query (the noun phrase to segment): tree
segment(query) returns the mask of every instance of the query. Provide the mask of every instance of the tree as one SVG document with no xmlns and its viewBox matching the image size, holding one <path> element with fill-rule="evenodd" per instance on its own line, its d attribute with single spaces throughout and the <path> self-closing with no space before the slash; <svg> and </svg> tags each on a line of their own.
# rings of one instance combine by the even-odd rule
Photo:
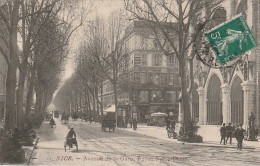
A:
<svg viewBox="0 0 260 166">
<path fill-rule="evenodd" d="M 25 82 L 26 76 L 28 72 L 28 64 L 30 56 L 33 56 L 33 45 L 39 33 L 43 26 L 43 24 L 45 24 L 50 21 L 50 17 L 52 17 L 56 15 L 61 9 L 62 8 L 57 8 L 56 6 L 59 1 L 55 0 L 56 1 L 21 1 L 21 28 L 19 28 L 20 35 L 22 39 L 22 50 L 18 61 L 19 73 L 19 77 L 18 86 L 16 92 L 16 97 L 18 120 L 17 124 L 22 127 L 23 125 L 23 117 L 24 107 L 23 109 L 24 101 L 24 95 Z"/>
<path fill-rule="evenodd" d="M 114 104 L 117 105 L 118 103 L 118 87 L 120 71 L 120 64 L 125 57 L 125 53 L 123 48 L 124 42 L 124 31 L 127 24 L 127 19 L 126 21 L 125 13 L 121 10 L 112 13 L 109 20 L 106 25 L 102 19 L 98 19 L 93 23 L 89 26 L 89 31 L 92 33 L 87 33 L 88 39 L 86 42 L 86 48 L 87 54 L 95 59 L 98 65 L 98 68 L 102 71 L 103 75 L 113 86 Z M 106 32 L 105 28 L 107 24 L 107 30 Z"/>
<path fill-rule="evenodd" d="M 147 0 L 123 0 L 127 11 L 131 13 L 133 19 L 144 21 L 154 34 L 160 50 L 166 55 L 173 55 L 177 57 L 179 64 L 179 73 L 181 80 L 181 97 L 183 112 L 183 128 L 182 132 L 184 133 L 190 130 L 191 125 L 190 102 L 190 96 L 192 89 L 194 79 L 193 76 L 193 60 L 195 55 L 194 42 L 196 38 L 200 35 L 206 24 L 211 18 L 212 13 L 217 9 L 219 4 L 223 1 L 219 0 L 220 1 L 200 0 L 202 1 L 194 0 L 153 0 L 155 1 Z M 205 15 L 201 16 L 204 11 L 207 13 Z M 186 70 L 189 66 L 190 71 Z"/>
<path fill-rule="evenodd" d="M 67 113 L 68 114 L 70 110 L 69 111 L 70 107 L 71 95 L 72 80 L 70 80 L 73 78 L 71 78 L 67 80 L 66 80 L 64 84 L 60 89 L 54 99 L 53 102 L 56 108 L 60 108 L 58 109 L 60 110 Z"/>
<path fill-rule="evenodd" d="M 61 72 L 63 72 L 64 68 L 64 63 L 68 54 L 67 45 L 68 36 L 70 35 L 69 26 L 63 23 L 62 26 L 58 26 L 59 22 L 57 17 L 51 17 L 48 22 L 42 24 L 42 27 L 34 44 L 34 48 L 33 67 L 35 71 L 34 77 L 36 84 L 29 85 L 35 87 L 36 91 L 36 104 L 35 109 L 37 113 L 37 118 L 39 122 L 40 118 L 45 110 L 52 100 L 52 96 L 55 91 L 59 85 Z"/>
<path fill-rule="evenodd" d="M 17 36 L 18 30 L 19 14 L 19 10 L 21 2 L 19 1 L 8 1 L 7 3 L 0 8 L 0 16 L 3 21 L 5 24 L 3 25 L 8 32 L 7 38 L 3 39 L 2 37 L 2 39 L 6 44 L 8 47 L 6 52 L 3 51 L 2 53 L 4 56 L 8 65 L 7 75 L 6 82 L 6 106 L 4 116 L 4 128 L 9 129 L 14 127 L 15 100 L 16 78 L 16 71 L 18 63 L 18 49 L 17 40 L 18 40 Z"/>
<path fill-rule="evenodd" d="M 28 114 L 31 107 L 34 92 L 33 88 L 36 87 L 36 100 L 38 124 L 41 123 L 40 119 L 43 112 L 45 110 L 52 100 L 52 95 L 59 86 L 60 76 L 64 66 L 64 61 L 67 55 L 67 51 L 65 48 L 68 44 L 71 36 L 83 23 L 89 11 L 82 8 L 78 11 L 78 7 L 82 5 L 80 0 L 70 1 L 72 0 L 51 0 L 47 1 L 43 0 L 33 0 L 29 1 L 21 0 L 17 0 L 13 1 L 9 1 L 0 7 L 0 19 L 3 26 L 1 26 L 0 41 L 1 39 L 0 51 L 4 56 L 8 66 L 6 85 L 6 106 L 4 114 L 4 130 L 14 129 L 15 125 L 14 121 L 17 110 L 19 119 L 23 113 L 24 98 L 23 98 L 26 76 L 30 74 L 30 82 L 26 105 Z M 17 76 L 16 75 L 18 69 L 19 75 L 18 88 L 16 85 Z M 23 124 L 21 120 L 17 127 L 23 127 Z M 3 147 L 0 154 L 7 153 Z M 0 155 L 0 160 L 5 162 L 5 156 L 4 158 Z M 4 142 L 0 142 L 0 145 L 7 146 Z M 22 45 L 21 50 L 18 50 L 18 45 Z M 18 44 L 18 35 L 21 40 Z M 14 152 L 9 155 L 16 155 Z M 5 139 L 1 137 L 0 141 Z M 16 100 L 17 107 L 16 108 L 15 101 Z M 82 11 L 88 11 L 86 13 Z M 18 137 L 14 139 L 18 140 Z"/>
<path fill-rule="evenodd" d="M 5 29 L 9 32 L 6 39 L 1 32 L 1 38 L 5 43 L 4 47 L 0 46 L 1 53 L 3 53 L 8 64 L 8 69 L 6 85 L 6 117 L 5 121 L 7 124 L 7 128 L 13 128 L 13 111 L 18 110 L 18 117 L 23 116 L 23 109 L 24 101 L 23 96 L 26 76 L 28 73 L 29 62 L 33 61 L 34 51 L 34 44 L 43 26 L 41 25 L 48 23 L 55 17 L 57 22 L 56 26 L 64 30 L 67 35 L 67 40 L 53 50 L 49 50 L 49 53 L 60 47 L 63 47 L 69 43 L 69 39 L 72 33 L 76 31 L 83 23 L 90 9 L 84 10 L 86 9 L 77 10 L 81 4 L 81 0 L 69 1 L 71 0 L 52 0 L 48 1 L 42 0 L 32 0 L 30 1 L 19 0 L 15 1 L 10 1 L 0 8 L 0 18 L 3 20 Z M 17 37 L 18 35 L 21 39 L 21 50 L 18 54 Z M 16 86 L 16 72 L 18 66 L 19 72 L 19 78 L 17 90 L 15 92 Z M 16 97 L 17 109 L 15 106 L 15 93 Z M 19 122 L 18 126 L 22 126 Z M 11 41 L 14 41 L 11 46 Z M 6 46 L 8 50 L 4 49 Z M 74 19 L 79 18 L 81 19 Z"/>
<path fill-rule="evenodd" d="M 99 67 L 99 65 L 96 59 L 92 56 L 91 55 L 89 51 L 91 51 L 89 47 L 84 44 L 83 44 L 79 47 L 78 54 L 78 58 L 76 71 L 75 73 L 77 77 L 81 80 L 81 85 L 84 87 L 85 91 L 85 103 L 86 101 L 86 92 L 89 92 L 92 96 L 92 101 L 94 117 L 95 117 L 95 110 L 97 107 L 98 116 L 99 114 L 103 115 L 103 105 L 99 98 L 99 92 L 100 88 L 102 91 L 103 81 L 104 81 L 103 74 Z M 101 51 L 98 49 L 97 49 L 97 50 Z"/>
</svg>

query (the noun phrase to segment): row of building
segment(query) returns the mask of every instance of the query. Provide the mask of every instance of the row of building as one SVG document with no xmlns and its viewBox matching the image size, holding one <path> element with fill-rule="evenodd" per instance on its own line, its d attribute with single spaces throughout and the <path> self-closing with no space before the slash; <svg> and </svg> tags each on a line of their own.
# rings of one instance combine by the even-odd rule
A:
<svg viewBox="0 0 260 166">
<path fill-rule="evenodd" d="M 180 115 L 181 111 L 179 108 L 179 96 L 181 87 L 180 82 L 178 66 L 178 61 L 174 55 L 170 56 L 165 56 L 157 49 L 155 41 L 149 32 L 149 28 L 139 21 L 134 21 L 126 30 L 127 37 L 125 41 L 127 70 L 128 78 L 126 82 L 128 91 L 119 89 L 119 104 L 128 105 L 129 116 L 137 115 L 139 121 L 145 122 L 147 117 L 156 112 L 162 112 Z M 191 115 L 193 119 L 199 119 L 199 124 L 206 125 L 219 125 L 223 123 L 241 124 L 248 125 L 249 114 L 253 113 L 256 117 L 256 122 L 259 127 L 260 123 L 260 91 L 259 87 L 260 75 L 260 50 L 258 46 L 257 48 L 251 51 L 247 52 L 247 57 L 244 63 L 237 63 L 232 68 L 218 69 L 208 67 L 196 59 L 194 61 L 195 84 L 192 91 L 191 102 Z M 260 39 L 260 4 L 259 0 L 227 0 L 222 3 L 222 8 L 219 8 L 213 17 L 218 18 L 216 24 L 229 20 L 236 15 L 242 13 L 258 43 Z M 104 84 L 103 103 L 105 108 L 114 103 L 112 84 L 105 80 Z"/>
<path fill-rule="evenodd" d="M 151 35 L 148 28 L 140 21 L 134 21 L 126 30 L 126 40 L 124 40 L 125 56 L 121 73 L 121 77 L 128 81 L 121 83 L 118 90 L 119 94 L 118 99 L 120 105 L 125 106 L 126 111 L 120 115 L 125 116 L 137 116 L 140 122 L 145 122 L 152 113 L 159 112 L 171 113 L 177 116 L 183 111 L 179 107 L 180 102 L 179 97 L 181 88 L 178 65 L 178 61 L 174 55 L 166 56 L 157 49 L 156 43 Z M 196 59 L 194 59 L 195 86 L 194 84 L 191 97 L 191 114 L 193 119 L 198 119 L 200 124 L 205 125 L 218 125 L 224 122 L 228 123 L 248 125 L 249 114 L 253 113 L 256 117 L 256 123 L 260 128 L 260 48 L 259 47 L 247 53 L 247 59 L 245 63 L 238 63 L 231 68 L 223 69 L 216 69 L 208 67 Z M 230 19 L 239 13 L 243 14 L 258 44 L 260 40 L 260 4 L 259 0 L 225 0 L 218 12 L 224 18 L 219 23 Z M 5 84 L 7 68 L 3 55 L 0 52 L 0 118 L 3 118 L 4 105 L 5 101 Z M 104 109 L 114 104 L 113 89 L 111 84 L 108 80 L 103 82 L 103 103 Z"/>
</svg>

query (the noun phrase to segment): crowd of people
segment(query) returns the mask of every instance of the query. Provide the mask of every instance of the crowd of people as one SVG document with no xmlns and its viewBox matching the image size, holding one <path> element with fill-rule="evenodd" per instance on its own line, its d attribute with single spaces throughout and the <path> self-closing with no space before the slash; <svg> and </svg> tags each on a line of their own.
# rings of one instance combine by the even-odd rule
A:
<svg viewBox="0 0 260 166">
<path fill-rule="evenodd" d="M 242 146 L 245 135 L 247 135 L 245 129 L 243 129 L 242 124 L 241 124 L 236 127 L 231 125 L 231 123 L 229 123 L 226 127 L 226 125 L 224 122 L 222 126 L 220 129 L 220 137 L 221 135 L 220 144 L 222 144 L 222 141 L 225 146 L 228 142 L 229 139 L 229 143 L 232 144 L 232 138 L 235 137 L 237 141 L 237 148 L 238 150 L 242 150 Z M 255 132 L 256 137 L 258 135 L 258 130 L 255 130 L 256 134 Z"/>
</svg>

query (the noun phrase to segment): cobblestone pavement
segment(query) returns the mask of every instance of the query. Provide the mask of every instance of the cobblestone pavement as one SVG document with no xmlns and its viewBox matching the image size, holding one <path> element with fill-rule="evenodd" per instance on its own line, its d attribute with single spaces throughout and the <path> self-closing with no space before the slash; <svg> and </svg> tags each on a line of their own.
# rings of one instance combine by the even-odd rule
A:
<svg viewBox="0 0 260 166">
<path fill-rule="evenodd" d="M 41 139 L 34 159 L 31 164 L 52 165 L 125 165 L 171 165 L 241 165 L 260 165 L 259 151 L 247 149 L 241 151 L 231 148 L 202 147 L 184 144 L 175 143 L 145 136 L 116 129 L 115 132 L 102 132 L 100 124 L 94 124 L 90 125 L 85 122 L 73 122 L 68 125 L 74 128 L 77 134 L 77 138 L 79 143 L 79 151 L 71 150 L 64 152 L 63 144 L 65 136 L 68 131 L 67 126 L 57 123 L 56 129 L 50 129 L 45 123 L 43 126 L 40 133 Z"/>
</svg>

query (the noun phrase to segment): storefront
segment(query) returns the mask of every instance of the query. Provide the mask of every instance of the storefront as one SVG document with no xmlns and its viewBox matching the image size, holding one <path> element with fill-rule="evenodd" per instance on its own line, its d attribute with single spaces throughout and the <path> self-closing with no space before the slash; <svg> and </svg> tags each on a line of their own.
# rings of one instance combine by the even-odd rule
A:
<svg viewBox="0 0 260 166">
<path fill-rule="evenodd" d="M 131 105 L 130 108 L 130 114 L 133 118 L 137 118 L 138 120 L 138 122 L 145 123 L 150 119 L 151 115 L 151 114 L 159 112 L 161 112 L 169 115 L 170 114 L 174 116 L 178 117 L 178 104 L 162 103 L 151 103 L 149 104 L 141 104 Z"/>
</svg>

